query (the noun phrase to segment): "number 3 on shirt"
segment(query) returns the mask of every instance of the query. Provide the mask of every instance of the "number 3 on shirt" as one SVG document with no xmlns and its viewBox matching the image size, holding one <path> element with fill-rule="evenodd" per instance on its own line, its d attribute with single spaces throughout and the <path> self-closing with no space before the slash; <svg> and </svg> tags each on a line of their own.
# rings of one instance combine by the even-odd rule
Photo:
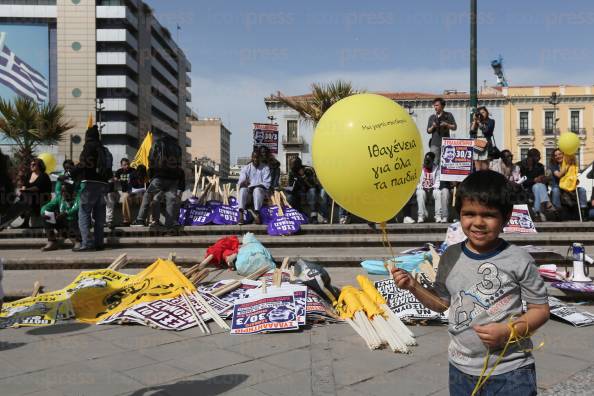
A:
<svg viewBox="0 0 594 396">
<path fill-rule="evenodd" d="M 485 295 L 491 295 L 495 293 L 500 289 L 501 285 L 501 281 L 498 276 L 498 270 L 496 266 L 491 263 L 487 262 L 480 265 L 477 272 L 483 275 L 483 278 L 481 282 L 477 284 L 478 291 Z"/>
</svg>

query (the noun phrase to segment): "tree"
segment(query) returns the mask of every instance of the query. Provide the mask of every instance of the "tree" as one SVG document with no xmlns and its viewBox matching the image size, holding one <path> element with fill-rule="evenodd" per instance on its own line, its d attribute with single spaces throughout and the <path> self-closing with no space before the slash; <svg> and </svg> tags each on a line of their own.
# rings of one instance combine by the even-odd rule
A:
<svg viewBox="0 0 594 396">
<path fill-rule="evenodd" d="M 13 102 L 0 98 L 0 130 L 18 146 L 15 155 L 16 164 L 20 169 L 24 165 L 28 170 L 28 165 L 35 155 L 35 149 L 40 145 L 51 145 L 56 144 L 64 138 L 66 132 L 74 127 L 69 121 L 65 120 L 63 106 L 46 103 L 39 104 L 29 98 L 18 97 Z"/>
<path fill-rule="evenodd" d="M 352 83 L 341 80 L 336 80 L 338 81 L 326 84 L 320 83 L 313 83 L 311 87 L 312 91 L 311 96 L 301 97 L 288 97 L 280 94 L 275 98 L 287 106 L 298 112 L 301 117 L 306 120 L 317 124 L 325 112 L 335 103 L 342 99 L 352 95 L 364 92 L 353 89 Z"/>
</svg>

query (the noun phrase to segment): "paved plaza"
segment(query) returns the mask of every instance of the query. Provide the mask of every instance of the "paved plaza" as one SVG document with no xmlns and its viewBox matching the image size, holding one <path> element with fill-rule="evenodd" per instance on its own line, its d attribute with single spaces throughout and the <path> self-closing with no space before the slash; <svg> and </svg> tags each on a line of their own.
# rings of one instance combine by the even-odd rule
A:
<svg viewBox="0 0 594 396">
<path fill-rule="evenodd" d="M 99 326 L 69 322 L 50 327 L 0 330 L 0 394 L 5 395 L 70 395 L 74 396 L 109 395 L 297 395 L 447 395 L 447 350 L 448 336 L 446 326 L 411 326 L 420 344 L 408 355 L 395 354 L 386 350 L 370 351 L 347 324 L 322 325 L 296 332 L 259 335 L 228 335 L 211 322 L 212 335 L 205 336 L 196 328 L 180 332 L 167 332 L 140 326 Z M 594 370 L 593 327 L 577 328 L 555 321 L 549 321 L 536 336 L 536 341 L 544 341 L 544 347 L 536 353 L 538 382 L 543 395 L 585 395 L 594 393 Z M 330 271 L 335 283 L 340 286 L 352 282 L 360 269 L 336 269 Z M 583 306 L 593 313 L 594 307 Z"/>
</svg>

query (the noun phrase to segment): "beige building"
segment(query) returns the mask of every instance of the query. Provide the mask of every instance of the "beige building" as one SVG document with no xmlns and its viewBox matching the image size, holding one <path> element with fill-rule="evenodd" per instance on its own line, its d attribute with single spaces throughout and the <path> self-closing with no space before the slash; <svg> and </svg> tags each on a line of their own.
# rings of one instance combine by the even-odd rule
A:
<svg viewBox="0 0 594 396">
<path fill-rule="evenodd" d="M 573 132 L 579 136 L 581 144 L 577 155 L 579 160 L 580 168 L 586 168 L 594 159 L 594 86 L 549 85 L 545 86 L 521 86 L 501 87 L 493 88 L 506 98 L 505 113 L 505 126 L 504 130 L 506 146 L 519 158 L 523 158 L 528 150 L 533 147 L 541 151 L 543 163 L 548 162 L 553 151 L 557 146 L 557 141 L 560 134 L 566 132 Z"/>
<path fill-rule="evenodd" d="M 187 103 L 191 101 L 189 72 L 191 65 L 166 28 L 161 25 L 148 5 L 141 0 L 8 0 L 0 2 L 0 22 L 15 26 L 38 26 L 47 28 L 49 55 L 49 101 L 65 106 L 65 115 L 75 126 L 60 144 L 51 148 L 59 163 L 71 156 L 77 159 L 83 145 L 88 115 L 92 113 L 100 128 L 103 142 L 113 154 L 115 166 L 119 165 L 120 157 L 133 157 L 148 130 L 176 137 L 182 149 L 192 143 L 185 136 L 190 127 L 185 118 L 192 113 Z M 71 139 L 75 135 L 83 139 Z"/>
<path fill-rule="evenodd" d="M 207 118 L 199 119 L 195 117 L 190 119 L 191 130 L 188 134 L 192 144 L 188 149 L 191 159 L 206 157 L 212 159 L 215 163 L 219 165 L 219 176 L 226 179 L 229 175 L 230 167 L 230 145 L 231 133 L 223 124 L 221 118 Z"/>
</svg>

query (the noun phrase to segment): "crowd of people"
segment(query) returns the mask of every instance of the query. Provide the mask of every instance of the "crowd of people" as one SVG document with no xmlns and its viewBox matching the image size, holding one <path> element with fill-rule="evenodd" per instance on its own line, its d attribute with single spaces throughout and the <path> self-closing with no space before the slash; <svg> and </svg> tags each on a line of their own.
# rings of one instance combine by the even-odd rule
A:
<svg viewBox="0 0 594 396">
<path fill-rule="evenodd" d="M 44 227 L 49 241 L 42 251 L 60 249 L 62 239 L 71 239 L 75 251 L 103 250 L 104 245 L 104 227 L 113 228 L 116 205 L 121 205 L 122 226 L 160 226 L 161 200 L 165 201 L 165 231 L 176 231 L 181 196 L 185 188 L 185 175 L 181 165 L 181 150 L 174 139 L 166 135 L 158 138 L 150 151 L 148 168 L 139 163 L 133 168 L 128 158 L 121 158 L 117 172 L 113 173 L 113 159 L 108 149 L 101 143 L 97 126 L 87 129 L 83 149 L 76 164 L 70 159 L 63 162 L 63 172 L 59 177 L 52 192 L 52 183 L 41 158 L 32 158 L 27 171 L 22 167 L 13 178 L 9 157 L 0 154 L 0 231 L 19 217 L 23 218 L 22 227 Z M 578 185 L 576 157 L 567 155 L 555 148 L 548 165 L 542 164 L 539 149 L 531 148 L 524 159 L 514 163 L 513 153 L 506 149 L 500 150 L 494 138 L 495 123 L 486 107 L 480 107 L 473 118 L 470 135 L 475 141 L 473 159 L 475 171 L 492 170 L 505 176 L 514 188 L 513 204 L 528 204 L 535 221 L 594 220 L 594 193 L 588 201 L 585 188 Z M 329 222 L 335 212 L 341 225 L 355 220 L 348 212 L 333 203 L 316 176 L 315 170 L 296 156 L 290 164 L 287 178 L 281 177 L 280 163 L 266 146 L 253 150 L 250 163 L 242 168 L 238 183 L 239 223 L 244 224 L 251 217 L 259 224 L 259 211 L 275 190 L 284 192 L 290 205 L 308 216 L 310 224 Z M 435 112 L 429 119 L 426 131 L 430 136 L 429 149 L 424 157 L 420 179 L 416 191 L 394 220 L 406 223 L 423 223 L 432 219 L 437 223 L 453 222 L 459 217 L 452 203 L 456 183 L 440 180 L 441 141 L 458 128 L 454 116 L 445 110 L 446 102 L 440 97 L 433 101 Z M 133 219 L 131 207 L 139 207 L 137 216 Z M 586 176 L 594 179 L 594 169 Z"/>
<path fill-rule="evenodd" d="M 23 218 L 22 228 L 42 226 L 45 230 L 48 240 L 42 251 L 61 249 L 64 240 L 69 239 L 75 252 L 104 250 L 104 227 L 113 228 L 116 205 L 121 204 L 122 226 L 161 226 L 160 221 L 161 200 L 166 200 L 164 232 L 176 232 L 181 193 L 185 190 L 185 175 L 181 165 L 181 150 L 175 140 L 168 136 L 158 137 L 149 154 L 148 167 L 140 163 L 133 169 L 128 158 L 121 158 L 119 170 L 113 172 L 113 157 L 107 148 L 102 144 L 97 126 L 93 126 L 86 131 L 84 145 L 77 164 L 68 159 L 63 162 L 63 173 L 58 177 L 52 195 L 52 182 L 46 172 L 44 161 L 39 158 L 32 158 L 28 172 L 20 172 L 14 179 L 9 158 L 0 153 L 1 168 L 0 177 L 0 231 L 8 227 L 19 217 Z M 133 220 L 131 207 L 139 206 L 138 215 Z"/>
</svg>

